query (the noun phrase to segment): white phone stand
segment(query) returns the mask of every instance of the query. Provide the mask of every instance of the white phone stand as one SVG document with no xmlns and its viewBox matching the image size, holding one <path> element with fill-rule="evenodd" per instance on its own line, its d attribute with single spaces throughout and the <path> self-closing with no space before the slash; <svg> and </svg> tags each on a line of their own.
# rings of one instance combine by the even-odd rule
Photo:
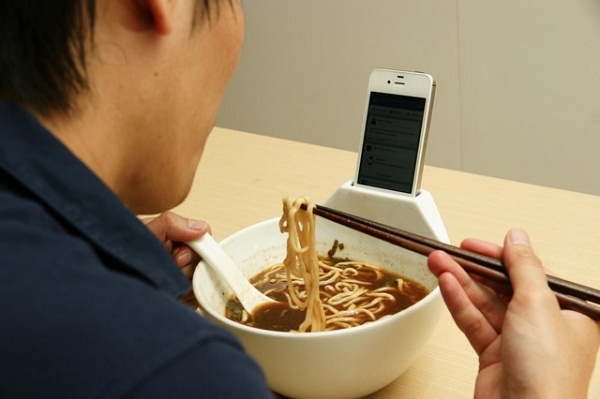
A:
<svg viewBox="0 0 600 399">
<path fill-rule="evenodd" d="M 423 190 L 414 197 L 384 192 L 356 186 L 350 180 L 340 186 L 335 193 L 322 204 L 331 208 L 368 219 L 394 227 L 449 243 L 449 238 L 443 222 L 432 196 L 428 191 Z"/>
</svg>

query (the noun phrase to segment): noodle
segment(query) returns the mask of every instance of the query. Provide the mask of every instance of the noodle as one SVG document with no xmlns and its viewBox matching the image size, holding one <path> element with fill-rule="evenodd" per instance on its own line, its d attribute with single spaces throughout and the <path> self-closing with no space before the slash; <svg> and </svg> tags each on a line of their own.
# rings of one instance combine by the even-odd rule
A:
<svg viewBox="0 0 600 399">
<path fill-rule="evenodd" d="M 299 332 L 314 331 L 324 331 L 326 324 L 325 313 L 321 302 L 319 285 L 320 277 L 319 261 L 316 254 L 315 231 L 315 217 L 312 211 L 314 206 L 304 198 L 300 198 L 294 201 L 289 197 L 283 199 L 283 213 L 279 225 L 281 233 L 288 233 L 287 246 L 287 255 L 283 262 L 285 269 L 287 281 L 293 281 L 292 276 L 302 278 L 304 285 L 304 300 L 301 299 L 295 284 L 288 284 L 289 297 L 293 305 L 302 310 L 306 309 L 306 318 L 299 328 Z M 307 205 L 307 211 L 298 212 L 302 204 Z"/>
</svg>

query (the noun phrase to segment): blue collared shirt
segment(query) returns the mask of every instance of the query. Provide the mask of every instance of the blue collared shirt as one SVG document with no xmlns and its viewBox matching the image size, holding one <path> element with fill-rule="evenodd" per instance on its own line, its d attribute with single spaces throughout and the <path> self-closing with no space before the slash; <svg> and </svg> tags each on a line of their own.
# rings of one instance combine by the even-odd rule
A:
<svg viewBox="0 0 600 399">
<path fill-rule="evenodd" d="M 102 182 L 58 140 L 20 107 L 0 101 L 0 397 L 64 398 L 209 397 L 230 398 L 271 397 L 261 372 L 232 335 L 210 324 L 177 298 L 190 289 L 189 283 L 160 242 Z"/>
</svg>

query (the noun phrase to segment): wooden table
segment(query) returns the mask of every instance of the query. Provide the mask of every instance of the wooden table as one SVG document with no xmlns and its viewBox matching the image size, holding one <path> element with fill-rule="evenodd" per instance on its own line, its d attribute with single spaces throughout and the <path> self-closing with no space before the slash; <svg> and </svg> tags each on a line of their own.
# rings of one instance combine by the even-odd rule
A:
<svg viewBox="0 0 600 399">
<path fill-rule="evenodd" d="M 509 228 L 516 226 L 528 230 L 537 253 L 545 262 L 546 267 L 561 277 L 600 288 L 600 197 L 520 183 L 427 166 L 424 171 L 422 187 L 432 193 L 453 243 L 458 244 L 463 238 L 474 237 L 500 243 Z M 211 224 L 215 238 L 222 239 L 242 228 L 263 220 L 280 216 L 281 198 L 286 195 L 305 196 L 318 203 L 323 201 L 355 173 L 356 153 L 219 128 L 215 128 L 210 138 L 189 197 L 175 211 L 185 216 L 207 220 Z M 375 398 L 471 398 L 477 369 L 477 359 L 463 335 L 456 327 L 449 313 L 445 312 L 430 342 L 410 369 L 389 386 L 370 397 Z M 600 362 L 598 360 L 590 390 L 590 398 L 600 398 Z"/>
</svg>

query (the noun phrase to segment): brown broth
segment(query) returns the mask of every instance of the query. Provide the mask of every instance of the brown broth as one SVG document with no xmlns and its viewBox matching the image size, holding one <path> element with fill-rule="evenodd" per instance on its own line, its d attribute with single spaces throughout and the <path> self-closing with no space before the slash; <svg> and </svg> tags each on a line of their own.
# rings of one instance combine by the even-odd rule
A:
<svg viewBox="0 0 600 399">
<path fill-rule="evenodd" d="M 242 323 L 243 308 L 236 297 L 228 301 L 226 308 L 226 316 L 230 319 L 252 327 L 275 331 L 291 331 L 298 330 L 300 325 L 305 319 L 306 311 L 293 309 L 288 304 L 285 294 L 288 290 L 286 281 L 273 283 L 268 281 L 264 284 L 255 283 L 262 280 L 262 276 L 268 271 L 265 271 L 252 278 L 251 282 L 263 293 L 273 290 L 267 295 L 278 302 L 263 306 Z M 377 274 L 370 269 L 361 269 L 353 279 L 364 281 L 371 291 L 381 287 L 396 287 L 388 292 L 394 296 L 395 301 L 384 300 L 384 309 L 377 315 L 377 319 L 394 314 L 410 306 L 425 297 L 429 292 L 426 287 L 406 277 L 382 268 L 377 268 L 382 275 L 378 280 Z M 359 313 L 356 317 L 360 318 L 360 324 L 373 321 L 367 314 Z M 320 261 L 341 267 L 338 263 L 343 260 L 338 259 L 330 260 L 326 258 Z M 396 283 L 397 278 L 403 280 L 402 290 L 398 289 Z M 321 298 L 323 301 L 327 294 L 321 288 Z M 340 305 L 336 305 L 336 310 L 342 310 Z M 330 313 L 326 308 L 326 315 Z"/>
</svg>

